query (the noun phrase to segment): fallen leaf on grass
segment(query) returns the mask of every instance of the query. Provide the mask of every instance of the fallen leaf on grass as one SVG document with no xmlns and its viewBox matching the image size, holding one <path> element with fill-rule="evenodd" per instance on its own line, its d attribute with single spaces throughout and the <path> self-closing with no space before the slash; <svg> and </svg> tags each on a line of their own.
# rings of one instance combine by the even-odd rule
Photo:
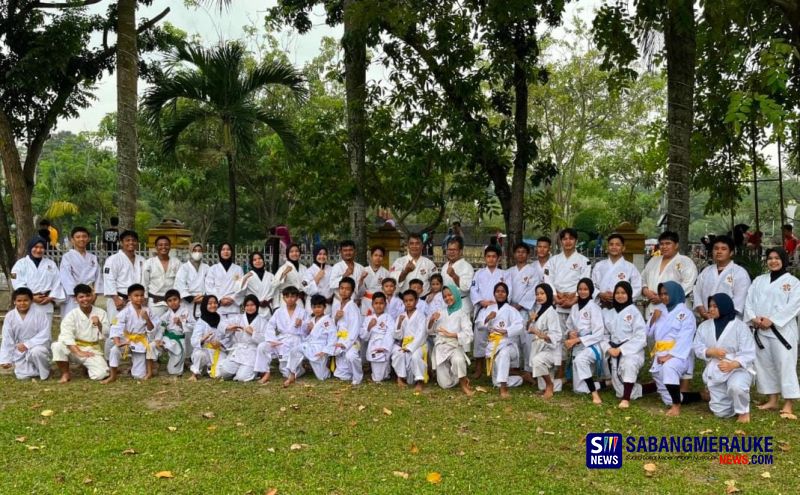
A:
<svg viewBox="0 0 800 495">
<path fill-rule="evenodd" d="M 700 430 L 699 435 L 706 435 L 714 432 L 713 431 L 712 429 L 707 429 L 702 431 L 701 432 Z"/>
<path fill-rule="evenodd" d="M 740 492 L 740 489 L 737 488 L 735 484 L 737 482 L 734 480 L 726 480 L 725 483 L 726 488 L 725 493 L 728 495 L 735 493 Z"/>
<path fill-rule="evenodd" d="M 32 445 L 28 445 L 27 448 L 30 451 L 36 451 L 41 450 L 41 448 L 40 446 Z"/>
<path fill-rule="evenodd" d="M 780 442 L 778 442 L 778 447 L 781 451 L 786 452 L 790 451 L 791 449 L 790 445 L 788 442 L 782 441 Z"/>
<path fill-rule="evenodd" d="M 488 390 L 485 388 L 481 386 L 476 386 L 475 389 L 476 391 L 484 393 L 488 393 Z"/>
<path fill-rule="evenodd" d="M 741 430 L 735 430 L 735 435 L 741 436 L 745 436 L 748 434 L 745 431 Z"/>
<path fill-rule="evenodd" d="M 168 431 L 173 432 L 177 431 L 177 427 L 172 426 L 168 426 L 170 427 L 167 427 Z"/>
<path fill-rule="evenodd" d="M 15 439 L 16 442 L 22 443 L 26 442 L 27 438 L 27 436 L 19 436 L 15 437 Z"/>
<path fill-rule="evenodd" d="M 271 453 L 275 453 L 275 449 L 271 447 L 266 449 L 268 450 L 267 451 Z"/>
<path fill-rule="evenodd" d="M 555 432 L 547 431 L 542 432 L 546 435 L 550 435 L 553 436 L 555 435 Z"/>
<path fill-rule="evenodd" d="M 202 414 L 203 417 L 207 419 L 211 419 L 215 418 L 215 413 L 211 411 L 207 411 Z"/>
<path fill-rule="evenodd" d="M 154 476 L 159 479 L 170 479 L 175 477 L 173 473 L 170 471 L 160 471 L 156 473 L 155 472 Z"/>
<path fill-rule="evenodd" d="M 414 454 L 418 454 L 419 453 L 419 449 L 417 445 L 416 444 L 412 444 L 410 448 L 410 453 Z"/>
<path fill-rule="evenodd" d="M 291 444 L 290 449 L 292 451 L 303 449 L 301 444 L 293 443 L 295 444 Z"/>
<path fill-rule="evenodd" d="M 207 427 L 207 430 L 210 432 L 216 431 L 218 427 L 217 426 L 212 424 Z"/>
<path fill-rule="evenodd" d="M 643 466 L 645 473 L 646 476 L 651 477 L 654 475 L 657 469 L 656 465 L 653 463 L 648 463 Z"/>
<path fill-rule="evenodd" d="M 385 407 L 384 407 L 382 411 L 384 415 L 390 416 L 391 414 L 392 416 L 392 411 Z"/>
<path fill-rule="evenodd" d="M 359 405 L 358 407 L 358 411 L 361 412 L 365 410 L 366 408 L 367 407 L 363 405 Z"/>
<path fill-rule="evenodd" d="M 770 472 L 766 471 L 760 474 L 761 477 L 767 479 L 771 478 L 771 476 Z"/>
<path fill-rule="evenodd" d="M 240 422 L 236 422 L 235 424 L 237 427 L 241 427 L 244 426 L 244 423 Z"/>
<path fill-rule="evenodd" d="M 400 477 L 404 479 L 408 479 L 409 477 L 409 473 L 401 471 L 393 471 L 393 475 L 397 477 Z"/>
<path fill-rule="evenodd" d="M 426 476 L 426 480 L 430 483 L 433 484 L 437 484 L 441 482 L 442 481 L 442 477 L 440 473 L 436 472 L 431 472 Z"/>
<path fill-rule="evenodd" d="M 52 410 L 46 409 L 48 410 L 43 410 L 40 414 L 41 416 L 46 417 L 50 417 L 54 415 L 54 411 Z"/>
<path fill-rule="evenodd" d="M 138 453 L 137 451 L 131 448 L 129 449 L 123 450 L 122 453 L 124 455 L 134 455 Z"/>
<path fill-rule="evenodd" d="M 83 484 L 88 485 L 92 484 L 93 482 L 94 481 L 90 478 L 86 478 L 83 480 Z"/>
<path fill-rule="evenodd" d="M 286 407 L 282 407 L 278 410 L 281 412 L 286 412 L 287 408 Z"/>
<path fill-rule="evenodd" d="M 299 404 L 292 404 L 291 403 L 290 408 L 296 411 L 297 409 L 298 411 L 300 407 Z"/>
<path fill-rule="evenodd" d="M 464 456 L 465 454 L 466 453 L 462 450 L 457 452 L 454 454 L 457 456 Z"/>
</svg>

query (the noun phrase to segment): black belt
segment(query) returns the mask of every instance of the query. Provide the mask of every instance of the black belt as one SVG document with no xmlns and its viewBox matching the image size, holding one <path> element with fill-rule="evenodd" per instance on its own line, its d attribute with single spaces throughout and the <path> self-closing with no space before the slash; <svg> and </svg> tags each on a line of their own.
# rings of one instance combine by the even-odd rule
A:
<svg viewBox="0 0 800 495">
<path fill-rule="evenodd" d="M 47 297 L 50 295 L 51 291 L 45 291 L 43 292 L 37 292 L 32 294 L 35 296 L 39 295 Z"/>
<path fill-rule="evenodd" d="M 150 298 L 154 301 L 152 302 L 159 303 L 163 302 L 166 300 L 164 296 L 156 295 L 152 295 L 151 293 Z"/>
<path fill-rule="evenodd" d="M 123 300 L 127 300 L 129 295 L 117 292 L 117 296 L 123 299 Z"/>
<path fill-rule="evenodd" d="M 791 350 L 792 348 L 791 344 L 789 343 L 777 329 L 774 324 L 769 327 L 773 332 L 775 336 L 779 341 L 787 350 Z M 753 328 L 753 333 L 754 339 L 759 349 L 763 349 L 765 348 L 760 338 L 758 328 Z"/>
</svg>

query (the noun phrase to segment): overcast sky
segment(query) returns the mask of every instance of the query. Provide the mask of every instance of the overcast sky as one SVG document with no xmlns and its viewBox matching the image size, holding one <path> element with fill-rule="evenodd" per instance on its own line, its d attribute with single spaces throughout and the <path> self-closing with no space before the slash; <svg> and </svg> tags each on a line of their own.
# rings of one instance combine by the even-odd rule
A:
<svg viewBox="0 0 800 495">
<path fill-rule="evenodd" d="M 141 7 L 137 13 L 138 18 L 152 18 L 169 5 L 171 11 L 162 22 L 168 22 L 185 31 L 191 36 L 199 35 L 205 45 L 212 45 L 222 40 L 233 40 L 243 38 L 243 27 L 254 25 L 263 31 L 263 21 L 267 9 L 277 4 L 277 0 L 235 0 L 230 7 L 221 12 L 214 7 L 212 2 L 200 2 L 205 6 L 200 8 L 186 7 L 182 0 L 161 0 L 155 1 L 151 7 Z M 321 39 L 325 36 L 341 37 L 341 27 L 332 28 L 324 24 L 324 12 L 320 8 L 312 17 L 314 28 L 307 34 L 300 36 L 287 29 L 280 33 L 276 33 L 282 45 L 288 47 L 292 62 L 298 67 L 303 65 L 317 55 Z M 58 130 L 67 130 L 77 133 L 83 131 L 95 131 L 100 121 L 105 115 L 116 111 L 116 76 L 106 74 L 98 84 L 95 93 L 96 99 L 90 107 L 83 110 L 79 118 L 63 120 L 59 123 Z M 568 4 L 566 20 L 571 20 L 577 9 L 581 9 L 581 15 L 588 23 L 593 17 L 590 12 L 600 4 L 601 0 L 581 0 Z M 91 12 L 104 13 L 109 3 L 104 1 L 92 7 Z M 381 77 L 381 70 L 377 67 L 369 73 L 373 77 Z M 140 81 L 139 90 L 141 95 L 146 84 Z"/>
</svg>

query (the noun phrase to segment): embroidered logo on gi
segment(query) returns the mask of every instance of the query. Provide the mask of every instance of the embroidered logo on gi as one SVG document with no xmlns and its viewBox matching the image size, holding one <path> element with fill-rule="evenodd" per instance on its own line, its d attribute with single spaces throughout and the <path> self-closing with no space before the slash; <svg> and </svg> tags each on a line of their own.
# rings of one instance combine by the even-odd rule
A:
<svg viewBox="0 0 800 495">
<path fill-rule="evenodd" d="M 733 283 L 734 279 L 732 275 L 728 275 L 725 280 L 729 285 L 733 285 Z"/>
<path fill-rule="evenodd" d="M 501 321 L 498 323 L 498 327 L 503 328 L 505 327 L 505 321 Z"/>
<path fill-rule="evenodd" d="M 328 328 L 330 326 L 330 322 L 329 321 L 325 321 L 323 324 L 324 328 Z"/>
<path fill-rule="evenodd" d="M 574 270 L 578 269 L 579 265 L 578 263 L 573 263 L 571 268 Z"/>
<path fill-rule="evenodd" d="M 680 321 L 684 321 L 682 320 L 686 319 L 686 314 L 682 312 L 677 315 L 677 319 Z"/>
<path fill-rule="evenodd" d="M 591 469 L 617 469 L 621 468 L 622 462 L 622 435 L 618 433 L 589 433 L 586 438 L 586 466 Z"/>
<path fill-rule="evenodd" d="M 581 314 L 582 318 L 587 319 L 589 318 L 589 313 L 590 312 L 586 311 Z"/>
<path fill-rule="evenodd" d="M 628 314 L 627 316 L 626 314 L 625 321 L 627 322 L 631 322 L 633 318 L 634 317 L 630 314 Z"/>
<path fill-rule="evenodd" d="M 472 284 L 471 282 L 471 286 L 475 286 L 476 284 L 476 280 L 473 279 Z"/>
<path fill-rule="evenodd" d="M 679 262 L 677 263 L 676 264 L 676 268 L 677 270 L 681 270 L 682 266 L 683 265 Z"/>
<path fill-rule="evenodd" d="M 419 273 L 422 275 L 426 275 L 427 271 L 425 269 L 421 269 Z"/>
<path fill-rule="evenodd" d="M 787 283 L 782 286 L 783 291 L 788 293 L 789 292 L 791 291 L 791 285 L 788 283 Z"/>
<path fill-rule="evenodd" d="M 386 329 L 386 326 L 385 322 L 380 322 L 378 326 L 379 326 L 380 329 Z"/>
<path fill-rule="evenodd" d="M 625 280 L 625 273 L 623 272 L 619 272 L 618 276 L 617 276 L 619 280 Z"/>
<path fill-rule="evenodd" d="M 545 268 L 543 271 L 544 275 L 550 276 L 549 275 L 549 269 Z"/>
</svg>

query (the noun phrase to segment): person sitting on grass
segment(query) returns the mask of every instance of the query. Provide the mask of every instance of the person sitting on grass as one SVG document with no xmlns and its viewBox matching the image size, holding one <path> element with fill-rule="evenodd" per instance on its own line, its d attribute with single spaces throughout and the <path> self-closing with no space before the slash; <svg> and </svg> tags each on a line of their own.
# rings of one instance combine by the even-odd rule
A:
<svg viewBox="0 0 800 495">
<path fill-rule="evenodd" d="M 334 353 L 334 348 L 337 338 L 337 327 L 331 316 L 325 314 L 327 303 L 326 297 L 320 294 L 315 294 L 311 297 L 310 305 L 312 312 L 311 316 L 304 322 L 304 328 L 307 333 L 301 344 L 290 351 L 287 366 L 289 373 L 284 385 L 288 386 L 295 382 L 299 370 L 303 368 L 303 361 L 308 362 L 318 380 L 324 381 L 330 377 L 329 359 Z"/>
<path fill-rule="evenodd" d="M 393 336 L 395 325 L 395 319 L 386 311 L 387 305 L 387 296 L 381 292 L 374 292 L 371 298 L 372 307 L 362 323 L 361 338 L 367 345 L 366 358 L 370 364 L 372 381 L 377 383 L 389 378 L 391 353 L 394 347 L 394 340 Z"/>
<path fill-rule="evenodd" d="M 351 381 L 352 385 L 359 385 L 363 379 L 363 374 L 359 336 L 361 327 L 361 314 L 359 306 L 353 299 L 355 288 L 355 280 L 349 277 L 343 277 L 338 284 L 338 293 L 339 299 L 333 302 L 332 309 L 332 314 L 337 327 L 337 341 L 334 346 L 335 364 L 334 376 L 342 380 Z"/>
<path fill-rule="evenodd" d="M 127 291 L 128 303 L 117 315 L 117 322 L 110 327 L 110 336 L 114 344 L 110 351 L 109 356 L 110 376 L 101 382 L 105 384 L 115 382 L 119 375 L 118 368 L 121 361 L 131 357 L 131 376 L 137 379 L 147 380 L 152 377 L 157 367 L 158 352 L 154 343 L 159 338 L 155 331 L 156 329 L 151 311 L 144 304 L 146 299 L 144 286 L 140 284 L 132 284 Z"/>
<path fill-rule="evenodd" d="M 158 323 L 162 330 L 161 338 L 154 343 L 160 351 L 164 351 L 168 354 L 167 374 L 180 376 L 184 373 L 185 359 L 187 351 L 187 337 L 191 339 L 191 333 L 195 323 L 190 306 L 182 304 L 179 291 L 170 288 L 165 294 L 165 299 L 167 306 L 167 310 L 159 319 Z"/>
<path fill-rule="evenodd" d="M 465 395 L 470 396 L 474 395 L 467 376 L 467 368 L 470 362 L 466 355 L 466 351 L 471 348 L 473 333 L 471 317 L 463 310 L 461 294 L 457 286 L 452 284 L 447 286 L 442 290 L 443 300 L 446 305 L 446 310 L 443 317 L 431 321 L 428 328 L 433 327 L 435 334 L 434 346 L 431 358 L 432 367 L 435 369 L 437 382 L 444 389 L 451 388 L 458 384 Z"/>
<path fill-rule="evenodd" d="M 549 400 L 554 396 L 554 381 L 557 370 L 561 364 L 562 354 L 563 327 L 555 305 L 553 289 L 549 284 L 541 283 L 535 288 L 536 300 L 536 309 L 531 313 L 527 331 L 534 336 L 531 346 L 530 365 L 532 376 L 538 380 L 540 389 L 544 389 L 543 398 Z"/>
<path fill-rule="evenodd" d="M 400 388 L 406 388 L 406 383 L 415 385 L 415 392 L 422 392 L 423 384 L 427 379 L 426 318 L 422 311 L 417 309 L 418 295 L 414 289 L 408 289 L 403 294 L 403 300 L 406 312 L 397 319 L 393 338 L 400 341 L 400 345 L 394 347 L 391 360 L 393 368 L 397 376 L 397 383 Z"/>
<path fill-rule="evenodd" d="M 605 349 L 612 381 L 617 397 L 622 399 L 617 407 L 624 409 L 630 407 L 630 400 L 639 398 L 642 394 L 642 388 L 640 384 L 636 383 L 639 372 L 644 362 L 644 350 L 646 346 L 646 338 L 647 326 L 641 313 L 633 302 L 633 295 L 635 290 L 630 282 L 624 280 L 617 283 L 613 290 L 613 310 L 604 312 L 605 324 L 610 334 L 608 345 Z"/>
<path fill-rule="evenodd" d="M 521 386 L 526 376 L 532 383 L 530 376 L 526 374 L 522 376 L 509 374 L 512 368 L 520 368 L 520 353 L 516 343 L 519 334 L 523 329 L 523 322 L 518 310 L 508 303 L 509 290 L 507 284 L 500 282 L 495 285 L 494 290 L 495 303 L 487 307 L 484 313 L 484 319 L 478 322 L 488 336 L 486 351 L 486 372 L 492 379 L 493 385 L 499 388 L 501 398 L 510 398 L 509 387 Z"/>
<path fill-rule="evenodd" d="M 603 357 L 603 350 L 608 344 L 608 337 L 606 333 L 601 309 L 594 299 L 594 286 L 592 280 L 588 278 L 582 278 L 577 285 L 577 303 L 571 307 L 567 322 L 568 336 L 565 342 L 566 348 L 571 351 L 572 357 L 573 390 L 577 393 L 591 393 L 593 404 L 602 404 L 595 380 L 594 375 L 599 379 L 605 375 Z"/>
<path fill-rule="evenodd" d="M 85 367 L 91 380 L 104 380 L 109 374 L 109 366 L 103 355 L 103 348 L 101 342 L 109 331 L 110 327 L 106 311 L 93 305 L 96 297 L 91 286 L 84 284 L 77 284 L 74 289 L 74 298 L 78 306 L 65 315 L 61 323 L 58 339 L 51 346 L 53 358 L 61 372 L 60 384 L 71 381 L 70 362 L 75 362 Z"/>
<path fill-rule="evenodd" d="M 192 334 L 192 345 L 193 349 L 190 370 L 192 374 L 189 378 L 190 381 L 195 381 L 204 374 L 208 374 L 211 378 L 217 378 L 219 371 L 219 364 L 226 358 L 226 352 L 222 344 L 224 329 L 222 328 L 221 317 L 218 312 L 219 304 L 218 298 L 213 295 L 205 295 L 201 303 L 201 316 L 195 325 Z"/>
<path fill-rule="evenodd" d="M 14 367 L 15 376 L 19 379 L 39 378 L 46 381 L 50 374 L 50 356 L 51 322 L 46 310 L 33 306 L 34 298 L 32 291 L 26 287 L 19 287 L 12 294 L 14 308 L 5 317 L 2 330 L 2 343 L 0 343 L 0 366 L 7 369 Z"/>
<path fill-rule="evenodd" d="M 257 296 L 249 293 L 244 300 L 244 314 L 227 316 L 224 324 L 225 332 L 222 342 L 228 353 L 225 359 L 219 366 L 219 374 L 225 380 L 232 380 L 240 382 L 246 382 L 254 380 L 256 376 L 254 367 L 258 343 L 257 329 L 258 325 L 257 321 L 264 318 L 259 311 L 260 304 Z"/>
</svg>

